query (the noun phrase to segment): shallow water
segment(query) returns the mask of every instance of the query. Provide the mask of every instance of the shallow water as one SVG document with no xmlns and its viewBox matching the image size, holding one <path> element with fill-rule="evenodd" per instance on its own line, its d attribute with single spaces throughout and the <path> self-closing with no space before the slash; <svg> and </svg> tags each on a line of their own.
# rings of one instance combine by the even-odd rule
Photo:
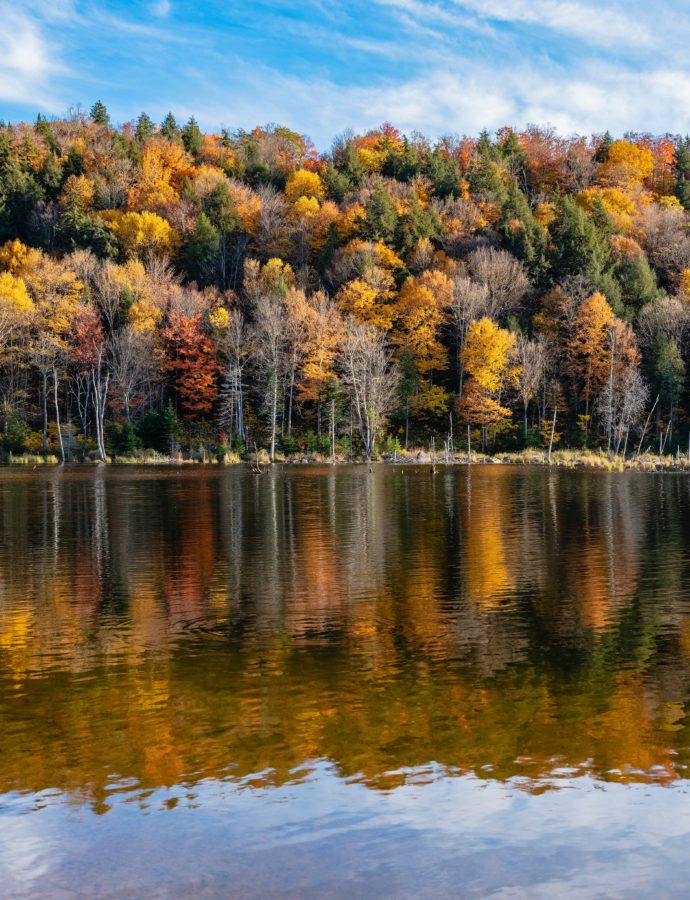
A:
<svg viewBox="0 0 690 900">
<path fill-rule="evenodd" d="M 434 478 L 422 467 L 281 468 L 259 477 L 241 468 L 0 470 L 0 896 L 146 896 L 607 897 L 687 896 L 690 879 L 690 718 L 690 478 L 684 475 L 620 474 L 486 466 L 440 470 Z"/>
</svg>

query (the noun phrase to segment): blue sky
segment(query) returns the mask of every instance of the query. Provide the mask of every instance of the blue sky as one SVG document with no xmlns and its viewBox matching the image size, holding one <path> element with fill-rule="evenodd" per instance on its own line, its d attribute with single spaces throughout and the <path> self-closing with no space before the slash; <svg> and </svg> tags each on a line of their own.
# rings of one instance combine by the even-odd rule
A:
<svg viewBox="0 0 690 900">
<path fill-rule="evenodd" d="M 327 149 L 333 137 L 349 127 L 360 131 L 389 120 L 405 131 L 420 130 L 434 137 L 508 125 L 551 124 L 563 132 L 624 131 L 683 132 L 690 130 L 690 19 L 687 0 L 612 2 L 608 0 L 306 0 L 257 0 L 250 2 L 207 0 L 151 0 L 147 2 L 60 0 L 0 0 L 0 118 L 15 121 L 42 113 L 58 115 L 79 104 L 87 109 L 96 98 L 104 100 L 115 122 L 127 121 L 144 109 L 158 121 L 170 108 L 181 121 L 193 113 L 205 129 L 234 128 L 277 122 L 309 134 L 320 149 Z"/>
</svg>

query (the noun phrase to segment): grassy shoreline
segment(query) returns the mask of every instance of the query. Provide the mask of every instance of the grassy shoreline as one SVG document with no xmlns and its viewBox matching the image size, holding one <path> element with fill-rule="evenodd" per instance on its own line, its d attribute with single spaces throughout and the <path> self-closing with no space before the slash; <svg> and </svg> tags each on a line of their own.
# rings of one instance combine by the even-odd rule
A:
<svg viewBox="0 0 690 900">
<path fill-rule="evenodd" d="M 334 464 L 425 466 L 437 469 L 451 466 L 478 465 L 534 465 L 557 468 L 579 468 L 603 471 L 655 471 L 690 472 L 690 457 L 670 455 L 661 456 L 648 453 L 633 457 L 611 456 L 602 451 L 557 450 L 552 453 L 550 463 L 545 450 L 535 449 L 494 454 L 471 453 L 469 461 L 467 452 L 450 454 L 440 453 L 432 454 L 425 450 L 416 449 L 394 455 L 384 455 L 370 461 L 337 457 Z M 150 466 L 171 467 L 209 465 L 213 466 L 258 465 L 255 457 L 227 454 L 221 460 L 210 455 L 186 457 L 181 454 L 167 455 L 157 453 L 137 456 L 117 456 L 108 459 L 108 466 Z M 0 464 L 10 467 L 42 468 L 60 466 L 60 459 L 53 454 L 20 454 L 10 456 Z M 333 462 L 329 455 L 307 454 L 276 455 L 276 463 L 296 466 L 329 465 Z M 96 466 L 103 463 L 93 460 L 72 460 L 66 466 Z M 262 471 L 271 464 L 266 451 L 259 452 L 258 466 Z"/>
</svg>

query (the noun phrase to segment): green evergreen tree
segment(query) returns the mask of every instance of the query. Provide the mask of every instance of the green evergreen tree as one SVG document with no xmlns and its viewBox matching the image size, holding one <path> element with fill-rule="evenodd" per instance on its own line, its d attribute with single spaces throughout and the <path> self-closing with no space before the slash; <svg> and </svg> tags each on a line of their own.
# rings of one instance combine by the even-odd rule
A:
<svg viewBox="0 0 690 900">
<path fill-rule="evenodd" d="M 508 189 L 506 200 L 503 204 L 498 228 L 506 248 L 524 264 L 528 271 L 531 280 L 537 287 L 547 287 L 549 272 L 548 251 L 548 240 L 546 230 L 536 221 L 526 196 L 516 183 L 512 183 Z"/>
<path fill-rule="evenodd" d="M 499 146 L 500 156 L 505 165 L 508 172 L 512 177 L 517 178 L 519 183 L 524 185 L 526 182 L 526 176 L 525 169 L 527 158 L 526 152 L 519 142 L 517 136 L 514 131 L 510 130 L 501 142 Z"/>
<path fill-rule="evenodd" d="M 322 176 L 326 191 L 328 197 L 338 203 L 342 202 L 347 193 L 353 190 L 354 186 L 347 173 L 341 171 L 335 167 L 331 161 L 329 161 Z"/>
<path fill-rule="evenodd" d="M 631 318 L 647 303 L 659 297 L 656 275 L 644 254 L 639 253 L 633 257 L 624 261 L 617 267 L 616 274 L 622 293 L 622 299 L 627 308 L 626 318 Z"/>
<path fill-rule="evenodd" d="M 410 203 L 409 212 L 399 218 L 396 236 L 396 245 L 403 252 L 407 252 L 422 238 L 435 239 L 441 230 L 441 223 L 438 214 L 431 205 L 423 206 L 415 194 Z"/>
<path fill-rule="evenodd" d="M 179 427 L 177 417 L 170 400 L 166 407 L 161 411 L 160 422 L 160 433 L 162 446 L 164 450 L 171 453 L 175 451 L 179 435 Z"/>
<path fill-rule="evenodd" d="M 174 141 L 179 137 L 179 127 L 172 112 L 169 112 L 165 117 L 161 125 L 161 134 L 168 139 Z"/>
<path fill-rule="evenodd" d="M 155 131 L 155 124 L 146 112 L 142 112 L 138 117 L 135 128 L 135 135 L 138 141 L 143 143 L 147 139 L 154 135 Z"/>
<path fill-rule="evenodd" d="M 428 158 L 423 170 L 432 183 L 436 195 L 442 198 L 459 195 L 461 180 L 460 168 L 457 161 L 443 153 L 439 148 L 435 148 Z"/>
<path fill-rule="evenodd" d="M 676 196 L 685 209 L 690 209 L 690 137 L 686 136 L 679 139 L 676 145 L 675 154 L 674 174 L 675 178 L 674 192 Z"/>
<path fill-rule="evenodd" d="M 46 195 L 52 199 L 56 199 L 63 183 L 63 169 L 54 154 L 50 153 L 45 159 L 39 172 L 39 180 L 45 191 Z"/>
<path fill-rule="evenodd" d="M 383 175 L 394 178 L 400 181 L 407 182 L 419 172 L 420 168 L 420 163 L 419 156 L 415 149 L 410 146 L 406 137 L 403 142 L 403 146 L 402 150 L 390 149 L 384 162 L 381 170 Z"/>
<path fill-rule="evenodd" d="M 378 184 L 373 191 L 365 205 L 366 221 L 363 231 L 365 236 L 373 240 L 381 240 L 387 243 L 393 243 L 398 223 L 398 216 L 390 194 L 383 184 Z"/>
<path fill-rule="evenodd" d="M 99 100 L 92 105 L 90 112 L 90 117 L 95 124 L 102 125 L 110 125 L 110 118 L 105 105 Z"/>
<path fill-rule="evenodd" d="M 551 235 L 554 247 L 552 263 L 560 278 L 577 275 L 584 275 L 595 288 L 599 287 L 602 277 L 611 267 L 611 257 L 608 242 L 605 235 L 601 234 L 594 223 L 572 197 L 566 196 L 560 201 L 555 219 L 551 227 Z"/>
<path fill-rule="evenodd" d="M 191 117 L 181 131 L 182 140 L 186 150 L 193 155 L 197 155 L 203 146 L 203 135 L 194 117 Z"/>
<path fill-rule="evenodd" d="M 16 157 L 8 155 L 4 158 L 0 147 L 0 244 L 10 239 L 18 238 L 24 241 L 30 241 L 30 223 L 31 215 L 37 204 L 45 198 L 45 193 L 38 181 L 31 173 L 23 170 Z"/>
<path fill-rule="evenodd" d="M 45 140 L 52 153 L 57 154 L 59 153 L 59 146 L 54 134 L 51 126 L 47 118 L 39 113 L 36 120 L 35 125 L 36 132 Z"/>
<path fill-rule="evenodd" d="M 594 156 L 595 161 L 599 163 L 604 163 L 608 161 L 610 148 L 613 142 L 610 132 L 607 130 L 599 143 Z"/>
<path fill-rule="evenodd" d="M 213 283 L 215 271 L 217 267 L 219 248 L 219 233 L 203 211 L 199 217 L 195 226 L 188 237 L 181 255 L 182 262 L 190 280 L 196 281 L 199 286 L 205 286 Z"/>
<path fill-rule="evenodd" d="M 99 257 L 114 259 L 118 254 L 118 242 L 112 231 L 97 217 L 89 215 L 82 210 L 76 203 L 69 203 L 62 211 L 59 223 L 56 230 L 55 238 L 57 246 L 64 251 L 70 252 L 80 249 L 86 249 L 90 250 Z"/>
<path fill-rule="evenodd" d="M 659 398 L 660 408 L 667 408 L 669 412 L 669 425 L 673 421 L 674 411 L 677 407 L 685 384 L 686 370 L 682 355 L 676 341 L 671 337 L 663 334 L 658 337 L 655 349 L 654 360 L 654 376 Z"/>
<path fill-rule="evenodd" d="M 494 199 L 500 204 L 504 203 L 508 192 L 506 184 L 502 178 L 496 161 L 489 155 L 477 155 L 473 161 L 468 171 L 467 176 L 471 193 L 486 199 Z"/>
</svg>

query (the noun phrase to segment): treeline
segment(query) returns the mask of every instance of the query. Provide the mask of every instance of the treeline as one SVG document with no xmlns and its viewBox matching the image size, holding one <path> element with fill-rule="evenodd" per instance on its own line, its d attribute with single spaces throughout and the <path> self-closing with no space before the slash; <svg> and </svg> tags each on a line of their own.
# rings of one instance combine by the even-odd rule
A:
<svg viewBox="0 0 690 900">
<path fill-rule="evenodd" d="M 378 452 L 453 439 L 497 450 L 551 443 L 629 453 L 640 446 L 668 452 L 688 445 L 687 340 L 690 318 L 690 139 L 641 135 L 560 138 L 553 130 L 534 127 L 431 142 L 420 135 L 403 136 L 389 124 L 363 135 L 345 133 L 322 155 L 304 137 L 280 126 L 204 135 L 193 118 L 180 127 L 171 113 L 157 126 L 146 114 L 116 129 L 101 102 L 87 114 L 0 127 L 0 381 L 3 452 L 53 452 L 65 459 L 102 458 L 148 448 L 163 451 L 244 452 L 254 445 L 275 453 L 330 451 L 368 457 Z"/>
</svg>

